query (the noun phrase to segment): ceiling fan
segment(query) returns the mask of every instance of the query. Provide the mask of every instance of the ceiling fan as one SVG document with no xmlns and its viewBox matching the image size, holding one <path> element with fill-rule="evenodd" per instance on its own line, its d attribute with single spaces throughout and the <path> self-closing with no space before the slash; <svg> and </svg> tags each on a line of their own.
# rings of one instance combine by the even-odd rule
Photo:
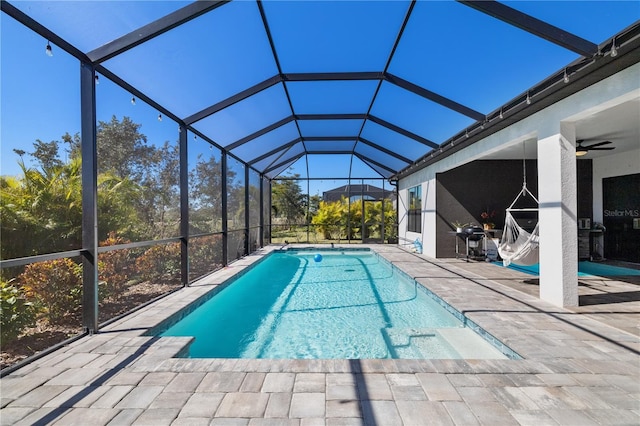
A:
<svg viewBox="0 0 640 426">
<path fill-rule="evenodd" d="M 603 147 L 603 145 L 607 145 L 613 143 L 610 141 L 606 141 L 594 143 L 590 145 L 583 145 L 584 140 L 576 140 L 576 156 L 582 156 L 588 153 L 588 151 L 597 150 L 612 150 L 616 147 Z"/>
</svg>

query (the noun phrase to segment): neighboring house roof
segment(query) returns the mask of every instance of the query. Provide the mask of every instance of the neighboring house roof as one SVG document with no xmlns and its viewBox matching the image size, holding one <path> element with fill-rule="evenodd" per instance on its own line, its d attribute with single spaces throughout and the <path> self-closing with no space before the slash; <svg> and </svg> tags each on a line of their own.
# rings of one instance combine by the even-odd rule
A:
<svg viewBox="0 0 640 426">
<path fill-rule="evenodd" d="M 323 201 L 330 202 L 339 200 L 343 197 L 350 198 L 356 197 L 358 198 L 363 197 L 367 199 L 379 200 L 385 198 L 395 199 L 395 192 L 367 184 L 354 184 L 352 185 L 345 185 L 323 192 Z"/>
</svg>

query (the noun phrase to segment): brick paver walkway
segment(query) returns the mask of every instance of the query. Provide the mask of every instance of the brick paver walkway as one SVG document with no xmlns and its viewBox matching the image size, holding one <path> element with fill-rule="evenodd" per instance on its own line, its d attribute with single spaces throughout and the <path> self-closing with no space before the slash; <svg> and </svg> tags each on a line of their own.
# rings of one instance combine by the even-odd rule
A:
<svg viewBox="0 0 640 426">
<path fill-rule="evenodd" d="M 83 338 L 2 378 L 0 420 L 1 425 L 55 424 L 60 425 L 380 425 L 634 425 L 640 425 L 640 339 L 637 334 L 640 310 L 637 296 L 618 300 L 609 307 L 566 309 L 557 308 L 517 289 L 527 278 L 490 265 L 452 260 L 436 260 L 412 254 L 393 246 L 371 246 L 377 251 L 522 356 L 522 360 L 290 360 L 190 359 L 172 358 L 188 343 L 188 338 L 157 338 L 141 334 L 272 249 L 248 257 L 109 326 L 96 335 Z M 612 287 L 617 291 L 635 293 L 639 287 L 621 282 Z"/>
</svg>

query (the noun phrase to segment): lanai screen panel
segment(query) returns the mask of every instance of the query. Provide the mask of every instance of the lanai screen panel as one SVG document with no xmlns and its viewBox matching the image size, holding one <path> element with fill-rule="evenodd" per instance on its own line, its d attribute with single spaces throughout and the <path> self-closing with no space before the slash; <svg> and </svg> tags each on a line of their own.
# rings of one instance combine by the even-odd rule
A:
<svg viewBox="0 0 640 426">
<path fill-rule="evenodd" d="M 304 1 L 288 2 L 271 1 L 262 3 L 284 73 L 330 72 L 381 71 L 391 51 L 394 40 L 400 28 L 409 3 L 400 1 L 389 2 L 341 1 Z"/>
<path fill-rule="evenodd" d="M 245 159 L 252 161 L 263 155 L 279 149 L 288 142 L 293 141 L 299 138 L 299 133 L 297 128 L 295 122 L 291 121 L 269 132 L 255 138 L 231 150 L 233 154 Z"/>
<path fill-rule="evenodd" d="M 221 151 L 202 139 L 194 139 L 191 133 L 187 139 L 188 152 L 189 184 L 189 232 L 193 235 L 205 234 L 223 231 L 222 214 L 222 184 L 225 178 L 222 172 L 222 155 Z"/>
<path fill-rule="evenodd" d="M 117 2 L 95 1 L 13 1 L 13 5 L 84 52 L 89 52 L 109 42 L 152 22 L 189 4 L 189 1 L 123 1 Z"/>
<path fill-rule="evenodd" d="M 308 155 L 307 159 L 309 170 L 309 176 L 316 178 L 329 178 L 344 177 L 351 170 L 351 155 L 347 154 L 318 154 L 316 155 Z"/>
<path fill-rule="evenodd" d="M 378 171 L 373 167 L 360 159 L 356 156 L 352 157 L 351 165 L 350 176 L 354 178 L 376 178 L 385 177 L 388 176 Z"/>
<path fill-rule="evenodd" d="M 380 151 L 375 148 L 368 145 L 359 142 L 356 146 L 355 152 L 360 154 L 372 162 L 375 162 L 387 167 L 391 171 L 396 170 L 400 170 L 408 165 L 408 163 L 389 154 Z"/>
<path fill-rule="evenodd" d="M 264 169 L 269 177 L 272 178 L 277 176 L 300 158 L 304 156 L 305 152 L 305 147 L 300 141 L 286 151 L 283 155 L 276 159 L 270 164 L 265 167 Z M 306 173 L 298 173 L 302 176 L 306 176 Z"/>
<path fill-rule="evenodd" d="M 294 147 L 290 147 L 281 151 L 280 151 L 253 163 L 251 166 L 262 172 L 269 170 L 273 166 L 280 163 L 280 159 L 285 159 L 291 157 L 286 154 L 290 150 Z M 297 142 L 297 146 L 304 151 L 304 147 L 301 142 Z"/>
<path fill-rule="evenodd" d="M 278 84 L 247 98 L 195 123 L 194 127 L 210 136 L 218 143 L 226 147 L 231 144 L 291 115 L 291 109 L 288 103 L 283 86 Z"/>
<path fill-rule="evenodd" d="M 354 81 L 320 81 L 290 82 L 286 83 L 296 114 L 350 114 L 357 113 L 366 114 L 379 82 L 372 80 Z"/>
<path fill-rule="evenodd" d="M 420 141 L 394 131 L 384 126 L 371 121 L 367 121 L 362 132 L 362 137 L 371 142 L 385 149 L 409 159 L 419 157 L 432 149 L 431 147 Z"/>
<path fill-rule="evenodd" d="M 277 70 L 256 3 L 244 1 L 233 1 L 177 27 L 105 62 L 106 67 L 137 88 L 181 117 L 187 117 L 277 74 Z"/>
<path fill-rule="evenodd" d="M 371 162 L 367 160 L 360 160 L 374 171 L 378 173 L 381 176 L 385 178 L 390 178 L 393 174 L 393 172 L 389 170 Z"/>
<path fill-rule="evenodd" d="M 264 174 L 270 179 L 273 179 L 277 177 L 282 175 L 285 170 L 287 170 L 295 163 L 297 159 L 293 158 L 283 164 L 279 164 L 278 166 L 271 169 Z"/>
<path fill-rule="evenodd" d="M 298 123 L 303 137 L 316 136 L 325 136 L 329 137 L 344 136 L 356 137 L 359 133 L 363 122 L 362 120 L 352 120 L 347 119 L 343 120 L 302 120 Z"/>
<path fill-rule="evenodd" d="M 451 1 L 435 1 L 431 2 L 417 2 L 407 27 L 389 68 L 390 72 L 445 97 L 479 111 L 489 112 L 531 87 L 579 56 L 575 53 L 460 3 Z M 426 39 L 431 41 L 427 55 L 415 55 L 424 45 Z M 451 24 L 455 16 L 455 25 Z"/>
<path fill-rule="evenodd" d="M 502 1 L 508 6 L 541 20 L 570 32 L 594 43 L 600 43 L 640 19 L 640 7 L 637 1 L 616 0 L 598 1 L 553 1 L 553 7 L 542 7 L 535 1 L 517 1 Z"/>
<path fill-rule="evenodd" d="M 452 135 L 464 128 L 472 124 L 475 120 L 467 116 L 426 98 L 388 82 L 383 82 L 377 96 L 371 112 L 375 116 L 438 144 L 443 142 Z"/>
<path fill-rule="evenodd" d="M 343 141 L 324 140 L 322 141 L 305 141 L 305 145 L 308 151 L 315 153 L 324 152 L 329 153 L 339 151 L 352 151 L 354 146 L 356 142 L 355 137 L 353 140 Z"/>
<path fill-rule="evenodd" d="M 79 99 L 80 92 L 76 77 L 79 66 L 77 59 L 63 52 L 59 52 L 54 63 L 45 55 L 43 40 L 21 25 L 3 14 L 1 24 L 2 33 L 0 91 L 2 95 L 0 135 L 0 174 L 2 178 L 0 205 L 1 242 L 0 259 L 4 260 L 67 250 L 82 248 L 82 191 L 79 186 L 81 158 L 72 159 L 66 151 L 70 147 L 64 143 L 58 143 L 60 158 L 56 161 L 52 158 L 41 161 L 29 154 L 36 150 L 37 139 L 47 144 L 53 141 L 61 141 L 61 137 L 67 132 L 72 135 L 80 130 L 81 122 L 80 104 L 72 103 L 66 108 L 60 108 L 61 99 Z M 65 200 L 60 208 L 52 208 L 47 203 L 52 199 Z M 54 163 L 60 163 L 65 166 L 56 172 Z M 10 43 L 5 34 L 11 34 L 15 43 Z M 3 309 L 2 314 L 3 328 L 6 313 Z M 46 121 L 48 125 L 42 126 L 40 121 Z M 45 66 L 49 72 L 43 73 Z"/>
<path fill-rule="evenodd" d="M 226 177 L 227 193 L 227 226 L 229 230 L 236 230 L 243 229 L 245 225 L 244 217 L 245 213 L 245 193 L 246 189 L 245 166 L 239 161 L 231 157 L 227 158 L 227 173 Z"/>
</svg>

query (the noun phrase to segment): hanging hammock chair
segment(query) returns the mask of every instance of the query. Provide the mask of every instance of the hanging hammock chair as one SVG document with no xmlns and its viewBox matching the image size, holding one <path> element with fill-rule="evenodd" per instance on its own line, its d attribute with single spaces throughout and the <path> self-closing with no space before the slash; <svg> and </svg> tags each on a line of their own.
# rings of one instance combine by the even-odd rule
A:
<svg viewBox="0 0 640 426">
<path fill-rule="evenodd" d="M 517 265 L 528 266 L 535 264 L 539 262 L 539 222 L 535 227 L 531 233 L 528 232 L 519 225 L 511 212 L 538 212 L 538 208 L 513 208 L 520 196 L 526 196 L 528 193 L 538 205 L 539 203 L 535 196 L 526 188 L 526 169 L 524 169 L 524 174 L 523 187 L 510 206 L 506 209 L 505 224 L 502 237 L 498 248 L 498 252 L 503 261 L 503 266 L 508 266 L 512 263 Z"/>
<path fill-rule="evenodd" d="M 531 233 L 520 227 L 511 213 L 513 211 L 522 211 L 522 209 L 507 209 L 503 234 L 498 248 L 498 252 L 503 261 L 504 267 L 512 263 L 517 265 L 526 266 L 532 265 L 539 262 L 538 250 L 539 248 L 539 224 L 537 224 Z M 535 209 L 525 209 L 532 212 Z"/>
</svg>

